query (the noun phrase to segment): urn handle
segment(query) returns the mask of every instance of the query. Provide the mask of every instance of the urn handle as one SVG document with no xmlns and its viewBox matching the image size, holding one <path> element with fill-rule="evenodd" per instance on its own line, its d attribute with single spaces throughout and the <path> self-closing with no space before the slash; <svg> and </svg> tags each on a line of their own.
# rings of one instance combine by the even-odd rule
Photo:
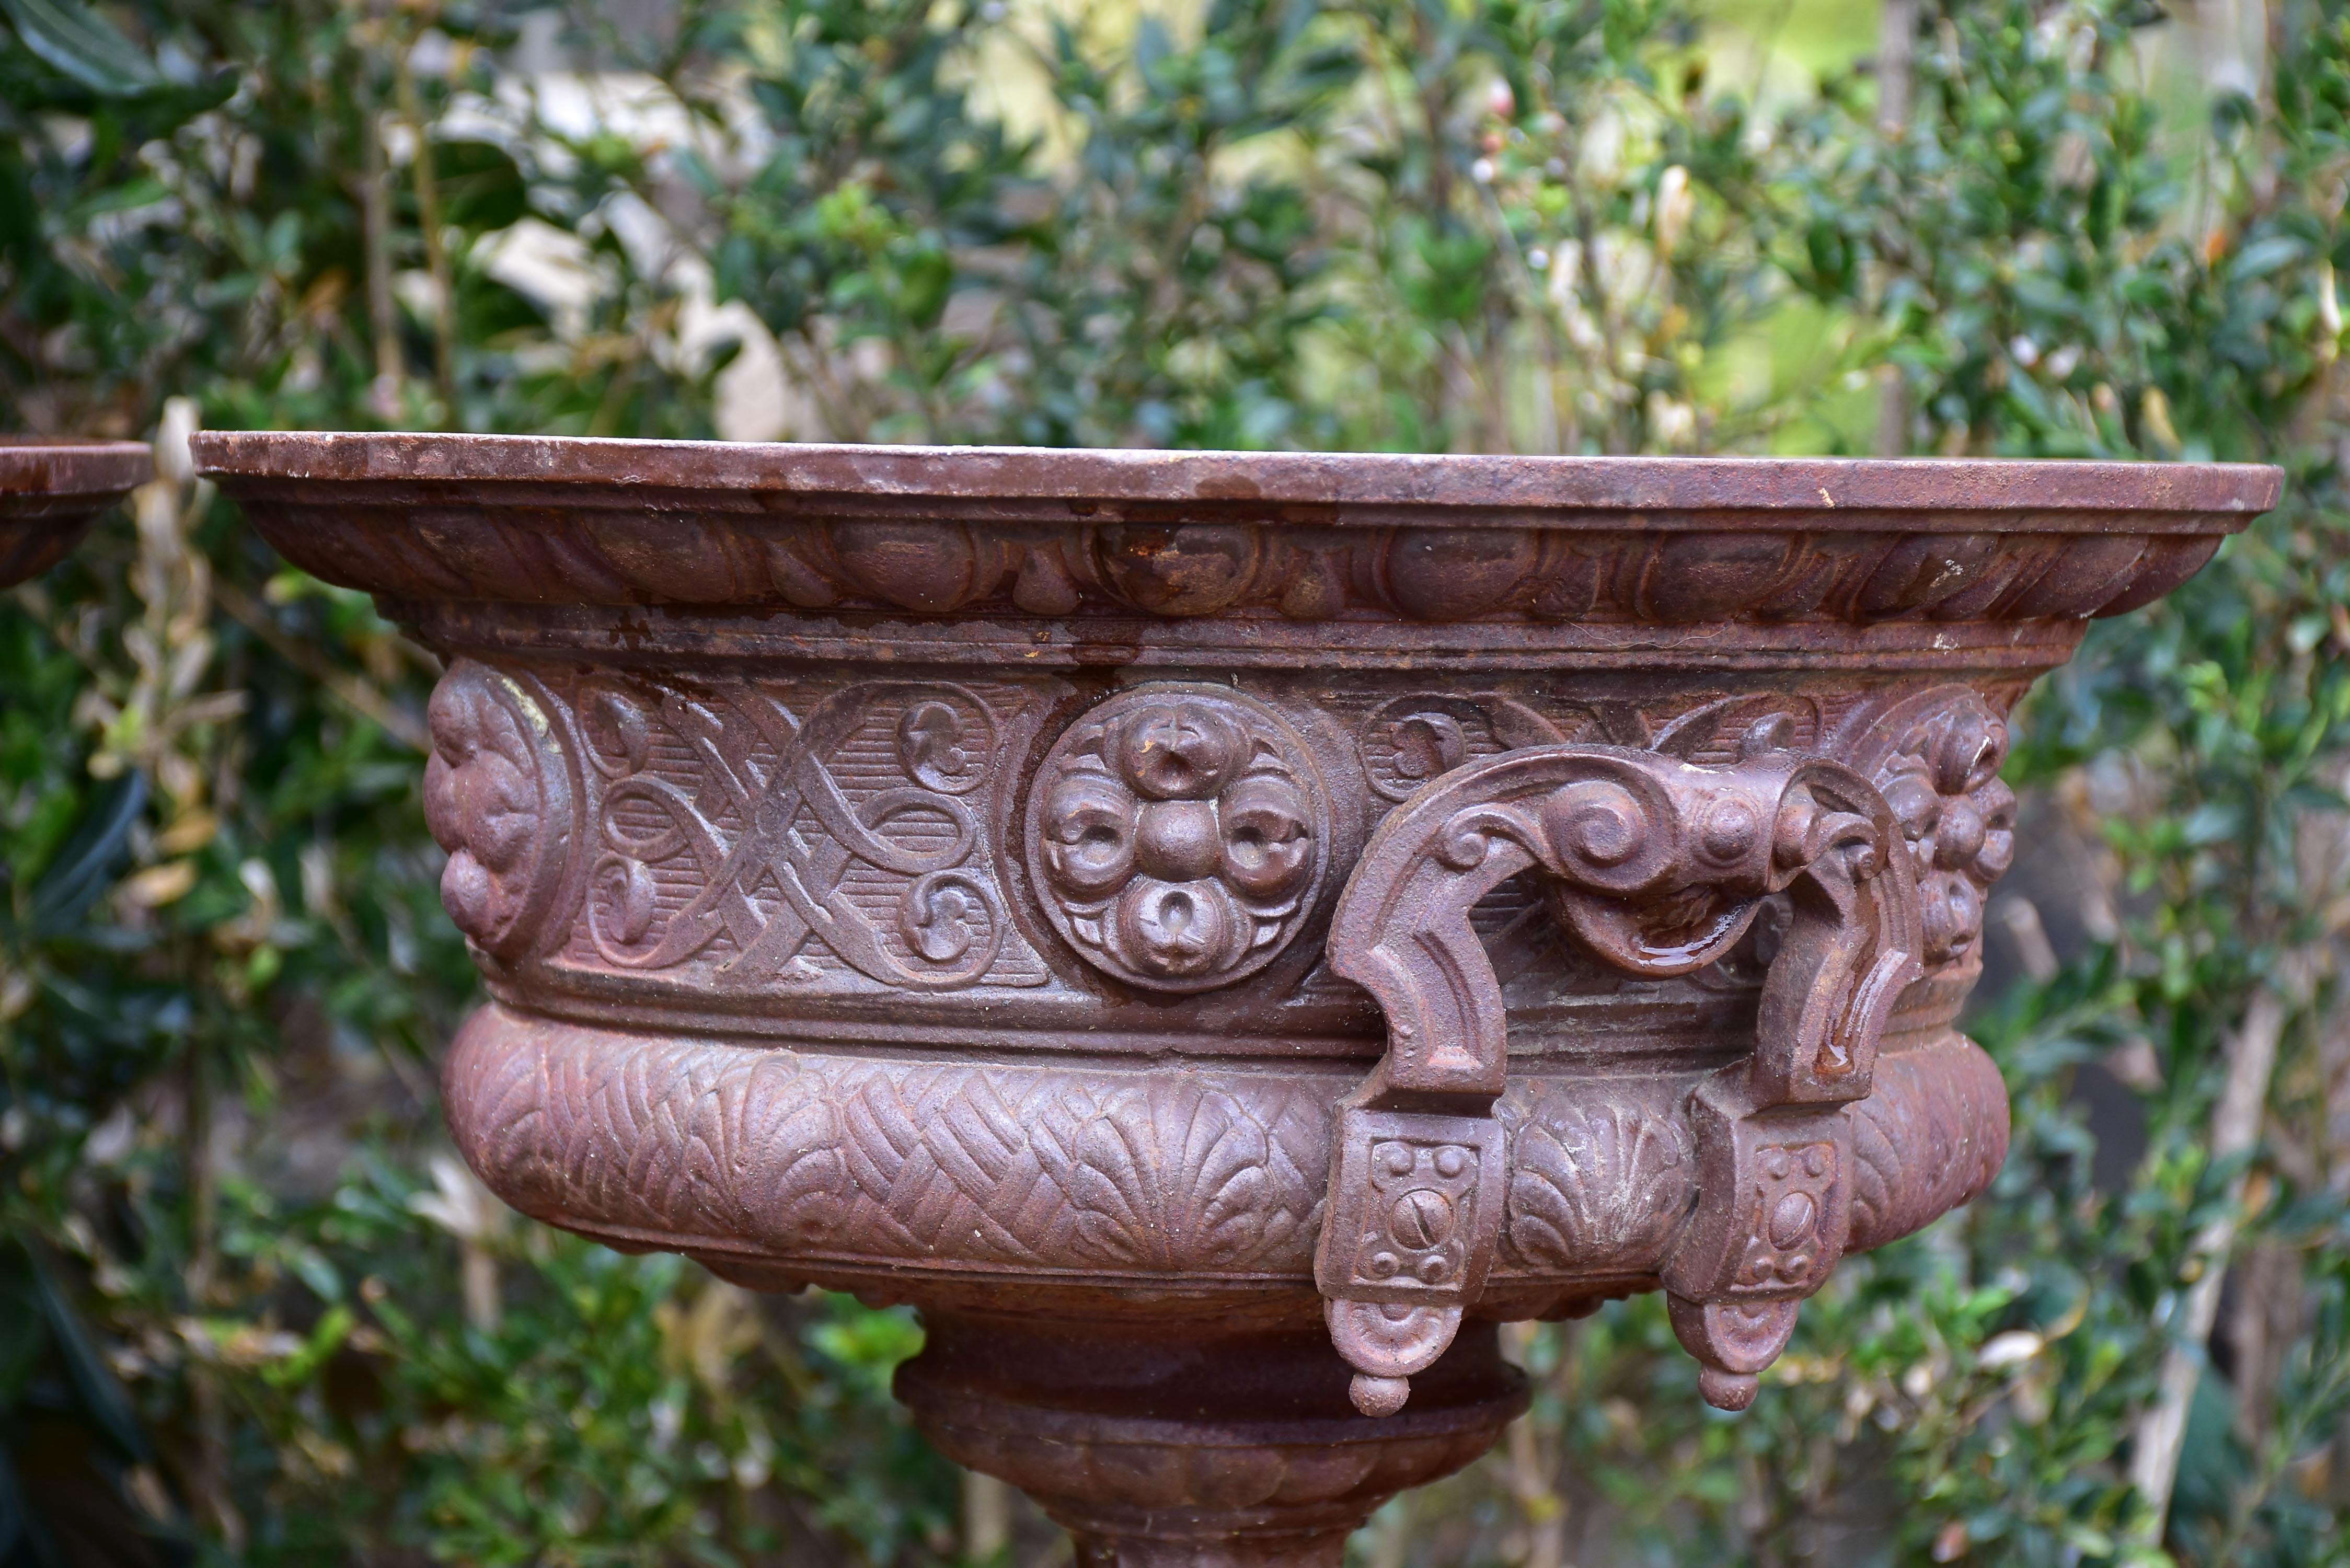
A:
<svg viewBox="0 0 2350 1568">
<path fill-rule="evenodd" d="M 1792 1331 L 1796 1310 L 1838 1261 L 1848 1230 L 1851 1147 L 1843 1106 L 1868 1095 L 1877 1043 L 1899 994 L 1921 972 L 1916 882 L 1894 814 L 1871 783 L 1843 764 L 1758 743 L 1735 764 L 1710 768 L 1623 747 L 1551 744 L 1506 752 L 1461 765 L 1418 791 L 1376 831 L 1340 898 L 1328 942 L 1330 967 L 1370 992 L 1388 1019 L 1388 1051 L 1342 1107 L 1315 1271 L 1335 1345 L 1354 1367 L 1353 1401 L 1368 1416 L 1400 1410 L 1412 1376 L 1436 1361 L 1481 1293 L 1501 1235 L 1509 1151 L 1493 1104 L 1507 1085 L 1506 1021 L 1499 981 L 1470 921 L 1471 909 L 1502 881 L 1533 867 L 1555 881 L 1555 907 L 1578 944 L 1622 972 L 1654 979 L 1690 973 L 1729 953 L 1770 894 L 1787 893 L 1793 914 L 1763 984 L 1752 1054 L 1702 1083 L 1691 1096 L 1702 1192 L 1662 1271 L 1677 1333 L 1701 1362 L 1704 1395 L 1723 1407 L 1743 1407 Z"/>
</svg>

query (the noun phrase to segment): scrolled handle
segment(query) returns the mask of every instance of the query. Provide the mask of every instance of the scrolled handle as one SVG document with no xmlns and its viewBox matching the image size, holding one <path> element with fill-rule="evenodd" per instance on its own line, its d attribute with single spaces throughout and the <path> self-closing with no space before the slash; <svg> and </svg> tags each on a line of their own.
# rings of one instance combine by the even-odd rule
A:
<svg viewBox="0 0 2350 1568">
<path fill-rule="evenodd" d="M 1766 897 L 1787 892 L 1793 915 L 1763 986 L 1754 1053 L 1692 1096 L 1706 1193 L 1665 1271 L 1684 1341 L 1707 1365 L 1707 1397 L 1741 1406 L 1793 1326 L 1793 1304 L 1814 1290 L 1843 1249 L 1849 1146 L 1840 1107 L 1868 1094 L 1877 1041 L 1903 989 L 1919 974 L 1918 901 L 1903 841 L 1890 809 L 1868 781 L 1835 762 L 1762 749 L 1728 767 L 1701 767 L 1647 751 L 1560 744 L 1508 752 L 1461 765 L 1412 795 L 1374 834 L 1340 899 L 1328 942 L 1331 968 L 1370 992 L 1388 1020 L 1388 1052 L 1342 1109 L 1315 1272 L 1336 1345 L 1357 1370 L 1353 1397 L 1367 1415 L 1400 1409 L 1412 1375 L 1434 1363 L 1481 1293 L 1497 1247 L 1506 1176 L 1506 1137 L 1492 1108 L 1507 1084 L 1506 1021 L 1499 983 L 1469 913 L 1493 887 L 1532 867 L 1554 881 L 1563 922 L 1581 946 L 1623 972 L 1656 979 L 1688 973 L 1724 956 L 1746 932 Z M 1784 1199 L 1759 1216 L 1749 1211 L 1766 1188 Z"/>
</svg>

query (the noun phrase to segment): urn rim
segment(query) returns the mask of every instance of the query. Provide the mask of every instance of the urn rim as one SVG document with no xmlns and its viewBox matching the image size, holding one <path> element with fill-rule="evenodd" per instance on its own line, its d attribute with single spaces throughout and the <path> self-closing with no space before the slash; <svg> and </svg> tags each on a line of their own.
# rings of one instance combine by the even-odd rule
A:
<svg viewBox="0 0 2350 1568">
<path fill-rule="evenodd" d="M 13 508 L 26 502 L 70 497 L 105 501 L 123 494 L 152 477 L 152 453 L 143 442 L 77 436 L 0 434 L 0 507 Z"/>
<path fill-rule="evenodd" d="M 81 541 L 98 514 L 153 476 L 153 456 L 144 443 L 95 438 L 0 434 L 0 588 L 34 577 L 57 563 Z"/>
<path fill-rule="evenodd" d="M 1060 521 L 1129 506 L 1277 509 L 1266 521 L 1325 526 L 1388 522 L 1406 510 L 1456 526 L 1492 524 L 1622 527 L 1630 514 L 1648 527 L 1816 527 L 1838 513 L 1867 514 L 1867 527 L 1948 527 L 1954 514 L 1989 531 L 2230 533 L 2279 501 L 2283 471 L 2266 464 L 2033 459 L 1716 456 L 1609 457 L 756 442 L 427 432 L 210 431 L 191 438 L 198 471 L 239 491 L 288 483 L 432 488 L 521 485 L 763 496 L 779 513 L 849 498 L 931 505 L 943 517 L 974 505 L 992 517 Z"/>
</svg>

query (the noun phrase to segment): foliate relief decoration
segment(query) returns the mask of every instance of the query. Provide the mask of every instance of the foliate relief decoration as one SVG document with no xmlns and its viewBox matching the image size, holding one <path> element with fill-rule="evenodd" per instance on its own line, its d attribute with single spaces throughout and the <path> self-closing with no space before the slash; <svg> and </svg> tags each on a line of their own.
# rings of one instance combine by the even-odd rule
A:
<svg viewBox="0 0 2350 1568">
<path fill-rule="evenodd" d="M 257 508 L 255 519 L 290 557 L 332 580 L 400 597 L 714 606 L 788 605 L 806 611 L 876 608 L 939 616 L 978 609 L 1049 618 L 1102 614 L 1183 618 L 1262 611 L 1304 623 L 1372 617 L 1440 624 L 1493 619 L 1691 624 L 1721 619 L 1829 622 L 2068 619 L 2134 608 L 2178 586 L 2210 556 L 2218 534 L 1891 534 L 1825 513 L 1810 529 L 1442 527 L 1312 529 L 1248 521 L 1009 523 L 844 517 L 754 524 L 724 514 L 462 503 L 436 509 L 426 530 L 400 509 L 338 500 L 334 506 L 280 501 Z"/>
<path fill-rule="evenodd" d="M 720 983 L 804 982 L 816 979 L 819 952 L 887 987 L 933 992 L 970 986 L 990 971 L 1008 926 L 983 848 L 981 817 L 972 800 L 992 778 L 1000 727 L 987 703 L 968 689 L 949 683 L 872 682 L 835 691 L 798 719 L 774 694 L 750 686 L 703 691 L 603 680 L 588 683 L 577 697 L 582 732 L 601 794 L 587 932 L 600 961 L 620 971 L 661 971 L 723 950 L 713 975 Z M 657 764 L 657 750 L 682 751 L 683 773 Z"/>
<path fill-rule="evenodd" d="M 452 1051 L 450 1116 L 461 1147 L 495 1191 L 526 1214 L 594 1233 L 714 1252 L 994 1267 L 1019 1265 L 1127 1276 L 1302 1273 L 1319 1201 L 1329 1124 L 1326 1103 L 1296 1079 L 1260 1078 L 1242 1093 L 1191 1074 L 1088 1075 L 1030 1068 L 818 1056 L 686 1040 L 640 1041 L 500 1016 L 480 1013 Z"/>
<path fill-rule="evenodd" d="M 1660 722 L 1652 740 L 1642 742 L 1646 747 L 1698 765 L 1727 766 L 1745 756 L 1773 749 L 1807 753 L 1816 750 L 1824 726 L 1822 703 L 1814 697 L 1797 693 L 1759 692 L 1707 698 Z"/>
<path fill-rule="evenodd" d="M 1112 696 L 1080 717 L 1050 749 L 1035 779 L 1028 829 L 1029 862 L 1046 915 L 1085 959 L 1119 981 L 1155 991 L 1191 992 L 1230 983 L 1261 969 L 1279 953 L 1305 922 L 1327 870 L 1331 816 L 1324 784 L 1303 742 L 1271 708 L 1232 691 L 1195 687 L 1143 687 Z"/>
<path fill-rule="evenodd" d="M 2008 753 L 2007 724 L 1980 694 L 1965 687 L 1940 687 L 1899 704 L 1877 725 L 1874 780 L 1896 815 L 1917 871 L 1925 963 L 1933 970 L 1967 960 L 1980 945 L 1988 888 L 2011 867 L 2014 851 L 2015 796 L 1997 774 Z"/>
<path fill-rule="evenodd" d="M 1514 1090 L 1502 1106 L 1512 1161 L 1503 1237 L 1510 1251 L 1530 1269 L 1586 1275 L 1645 1272 L 1652 1267 L 1695 1197 L 1694 1163 L 1686 1127 L 1679 1116 L 1659 1116 L 1643 1105 L 1594 1097 L 1534 1100 Z"/>
<path fill-rule="evenodd" d="M 1292 1198 L 1303 1152 L 1284 1140 L 1295 1128 L 1295 1108 L 1276 1101 L 1265 1121 L 1237 1097 L 1198 1078 L 1174 1075 L 1106 1088 L 1089 1087 L 1055 1096 L 1030 1136 L 1040 1166 L 1078 1211 L 1071 1243 L 1083 1257 L 1107 1266 L 1156 1273 L 1191 1267 L 1245 1268 L 1293 1235 L 1312 1208 Z"/>
<path fill-rule="evenodd" d="M 849 1168 L 840 1109 L 789 1054 L 705 1045 L 684 1051 L 650 1049 L 604 1053 L 552 1046 L 556 1026 L 532 1025 L 517 1049 L 492 1047 L 489 1035 L 499 1014 L 485 1009 L 462 1032 L 451 1053 L 449 1115 L 460 1148 L 502 1198 L 528 1215 L 556 1223 L 602 1221 L 612 1239 L 716 1238 L 725 1249 L 788 1256 L 837 1243 L 847 1219 Z"/>
<path fill-rule="evenodd" d="M 574 794 L 569 771 L 546 705 L 516 679 L 476 661 L 461 659 L 452 665 L 434 690 L 427 710 L 433 747 L 426 766 L 424 802 L 429 827 L 449 857 L 441 882 L 443 905 L 454 924 L 483 950 L 505 958 L 525 951 L 549 923 L 564 881 L 571 838 Z"/>
<path fill-rule="evenodd" d="M 965 1253 L 1146 1275 L 1216 1269 L 1247 1270 L 1293 1240 L 1313 1208 L 1300 1194 L 1301 1111 L 1281 1094 L 1253 1105 L 1188 1075 L 1104 1081 L 1061 1074 L 974 1073 L 925 1065 L 899 1071 L 845 1069 L 818 1088 L 839 1109 L 850 1173 L 857 1189 L 886 1209 L 861 1228 L 868 1246 L 896 1256 Z"/>
<path fill-rule="evenodd" d="M 1850 1251 L 1866 1251 L 1911 1232 L 1980 1194 L 1997 1175 L 2009 1147 L 2010 1111 L 2005 1085 L 1991 1059 L 1965 1037 L 1950 1033 L 1932 1046 L 1893 1053 L 1881 1057 L 1873 1093 L 1849 1108 L 1854 1159 Z"/>
<path fill-rule="evenodd" d="M 678 1038 L 636 1039 L 486 1009 L 469 1023 L 451 1052 L 450 1117 L 461 1148 L 502 1197 L 527 1214 L 614 1237 L 717 1253 L 991 1268 L 1018 1265 L 1133 1277 L 1187 1272 L 1306 1280 L 1328 1173 L 1334 1087 L 1326 1076 L 1282 1073 L 1083 1073 L 999 1064 L 888 1061 Z M 1522 1078 L 1503 1105 L 1509 1133 L 1505 1244 L 1496 1274 L 1573 1282 L 1654 1272 L 1698 1185 L 1679 1079 L 1607 1080 Z M 1995 1068 L 1958 1037 L 1883 1058 L 1877 1093 L 1853 1111 L 1860 1179 L 1853 1207 L 1853 1246 L 1874 1246 L 1922 1224 L 1987 1183 L 2007 1145 L 2004 1102 Z M 1916 1125 L 1960 1128 L 1953 1161 L 1894 1152 Z M 1898 1124 L 1877 1127 L 1880 1101 L 1900 1107 Z"/>
</svg>

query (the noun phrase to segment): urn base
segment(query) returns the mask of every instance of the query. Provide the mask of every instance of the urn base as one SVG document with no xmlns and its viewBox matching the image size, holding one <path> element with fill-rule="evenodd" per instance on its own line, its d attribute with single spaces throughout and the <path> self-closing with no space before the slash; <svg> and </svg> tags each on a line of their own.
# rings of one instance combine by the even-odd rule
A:
<svg viewBox="0 0 2350 1568">
<path fill-rule="evenodd" d="M 953 1460 L 1020 1487 L 1072 1535 L 1085 1568 L 1340 1568 L 1347 1539 L 1388 1497 L 1460 1469 L 1492 1447 L 1528 1403 L 1523 1377 L 1499 1355 L 1493 1324 L 1472 1324 L 1432 1371 L 1414 1381 L 1409 1407 L 1395 1417 L 1365 1417 L 1348 1401 L 1349 1367 L 1315 1319 L 1284 1327 L 1230 1330 L 1201 1323 L 1032 1320 L 980 1314 L 926 1314 L 927 1348 L 899 1371 L 895 1391 L 931 1441 Z"/>
</svg>

